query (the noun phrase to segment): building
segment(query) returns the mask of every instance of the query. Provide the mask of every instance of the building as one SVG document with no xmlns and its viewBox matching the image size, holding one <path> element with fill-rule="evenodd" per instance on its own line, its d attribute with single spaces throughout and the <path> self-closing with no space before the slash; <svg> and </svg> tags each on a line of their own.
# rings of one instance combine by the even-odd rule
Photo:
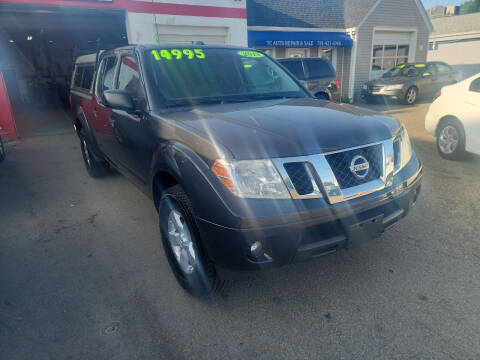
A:
<svg viewBox="0 0 480 360">
<path fill-rule="evenodd" d="M 459 15 L 460 11 L 460 6 L 436 6 L 427 10 L 427 12 L 430 18 L 435 18 L 447 16 L 454 16 Z"/>
<path fill-rule="evenodd" d="M 178 43 L 191 44 L 199 41 L 209 44 L 223 44 L 247 46 L 246 4 L 244 0 L 81 0 L 0 0 L 0 76 L 3 77 L 14 112 L 18 114 L 26 105 L 55 106 L 68 102 L 68 93 L 73 61 L 79 55 L 95 52 L 99 48 L 109 48 L 130 43 Z"/>
<path fill-rule="evenodd" d="M 432 23 L 435 30 L 431 33 L 429 41 L 428 61 L 443 61 L 448 63 L 461 72 L 465 78 L 480 72 L 480 13 L 469 14 L 449 17 L 444 17 L 432 19 Z"/>
<path fill-rule="evenodd" d="M 318 0 L 314 1 L 306 0 L 247 0 L 248 30 L 248 45 L 263 50 L 277 58 L 290 57 L 326 57 L 331 60 L 341 81 L 342 97 L 352 101 L 360 92 L 361 85 L 368 80 L 379 76 L 391 67 L 403 62 L 426 61 L 428 37 L 432 29 L 431 23 L 423 6 L 419 0 Z"/>
</svg>

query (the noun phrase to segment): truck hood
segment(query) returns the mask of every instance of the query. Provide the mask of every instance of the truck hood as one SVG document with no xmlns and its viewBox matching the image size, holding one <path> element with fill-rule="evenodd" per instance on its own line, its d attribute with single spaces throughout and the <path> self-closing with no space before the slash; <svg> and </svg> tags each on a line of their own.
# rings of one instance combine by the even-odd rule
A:
<svg viewBox="0 0 480 360">
<path fill-rule="evenodd" d="M 395 119 L 364 109 L 345 104 L 341 104 L 309 98 L 274 100 L 219 105 L 199 106 L 185 111 L 157 114 L 163 118 L 173 121 L 178 126 L 203 138 L 220 152 L 225 152 L 225 156 L 237 159 L 255 159 L 300 156 L 315 154 L 368 144 L 391 138 L 393 133 L 398 129 L 399 125 Z M 194 142 L 186 145 L 199 152 Z"/>
</svg>

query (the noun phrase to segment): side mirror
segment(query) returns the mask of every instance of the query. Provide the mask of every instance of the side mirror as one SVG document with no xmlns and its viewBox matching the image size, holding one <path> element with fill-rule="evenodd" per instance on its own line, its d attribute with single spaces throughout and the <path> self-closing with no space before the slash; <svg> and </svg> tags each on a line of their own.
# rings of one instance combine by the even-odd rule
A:
<svg viewBox="0 0 480 360">
<path fill-rule="evenodd" d="M 424 77 L 429 77 L 433 75 L 429 72 L 424 72 L 422 76 L 422 77 L 426 78 Z"/>
<path fill-rule="evenodd" d="M 106 104 L 113 109 L 122 110 L 129 112 L 135 112 L 135 106 L 131 94 L 124 90 L 108 90 L 103 93 Z"/>
</svg>

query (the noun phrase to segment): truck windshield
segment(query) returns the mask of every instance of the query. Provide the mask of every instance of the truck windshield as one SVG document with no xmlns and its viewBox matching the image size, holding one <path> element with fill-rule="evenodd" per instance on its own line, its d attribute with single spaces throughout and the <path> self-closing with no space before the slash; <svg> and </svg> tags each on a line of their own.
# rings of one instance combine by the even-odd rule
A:
<svg viewBox="0 0 480 360">
<path fill-rule="evenodd" d="M 160 98 L 164 106 L 171 107 L 193 104 L 250 101 L 279 98 L 296 98 L 308 96 L 304 90 L 279 66 L 261 52 L 251 50 L 187 47 L 189 48 L 160 48 L 146 51 L 147 72 L 152 90 L 156 98 Z"/>
</svg>

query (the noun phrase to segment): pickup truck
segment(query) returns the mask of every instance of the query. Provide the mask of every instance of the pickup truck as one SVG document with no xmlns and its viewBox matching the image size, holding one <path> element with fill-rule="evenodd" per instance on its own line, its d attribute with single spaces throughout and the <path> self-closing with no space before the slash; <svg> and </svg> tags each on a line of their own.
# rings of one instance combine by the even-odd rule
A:
<svg viewBox="0 0 480 360">
<path fill-rule="evenodd" d="M 378 236 L 391 225 L 406 216 L 419 196 L 423 166 L 413 151 L 406 129 L 393 118 L 355 107 L 314 98 L 298 81 L 264 53 L 246 48 L 193 45 L 155 46 L 129 46 L 102 52 L 98 58 L 82 58 L 75 67 L 72 80 L 71 103 L 75 113 L 74 126 L 79 138 L 87 173 L 94 177 L 107 175 L 110 168 L 117 169 L 149 196 L 158 211 L 161 239 L 167 259 L 179 283 L 194 296 L 203 297 L 220 288 L 224 280 L 238 272 L 271 268 L 328 254 Z"/>
</svg>

